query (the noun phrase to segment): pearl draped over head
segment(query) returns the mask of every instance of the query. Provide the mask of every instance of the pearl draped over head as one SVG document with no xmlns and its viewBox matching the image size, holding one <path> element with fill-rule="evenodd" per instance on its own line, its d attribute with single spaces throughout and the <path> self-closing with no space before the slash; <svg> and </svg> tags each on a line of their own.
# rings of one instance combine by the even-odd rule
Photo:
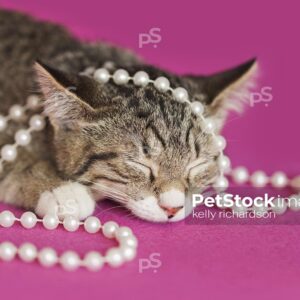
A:
<svg viewBox="0 0 300 300">
<path fill-rule="evenodd" d="M 24 243 L 19 248 L 10 242 L 4 242 L 0 244 L 0 260 L 11 261 L 18 255 L 20 259 L 26 262 L 38 261 L 42 266 L 49 267 L 59 263 L 65 270 L 74 270 L 81 266 L 93 271 L 100 270 L 105 262 L 112 267 L 117 267 L 135 258 L 138 243 L 130 228 L 126 227 L 120 227 L 115 221 L 109 221 L 102 225 L 99 219 L 95 217 L 89 217 L 83 223 L 71 216 L 67 216 L 62 222 L 55 215 L 47 215 L 42 219 L 38 219 L 33 212 L 25 212 L 18 220 L 11 211 L 2 211 L 0 215 L 0 226 L 7 228 L 13 226 L 15 222 L 19 222 L 25 228 L 30 229 L 35 227 L 37 223 L 41 223 L 46 230 L 54 230 L 61 224 L 67 231 L 74 232 L 82 225 L 87 233 L 93 234 L 102 230 L 103 235 L 110 239 L 115 238 L 119 243 L 119 247 L 110 248 L 104 256 L 95 251 L 88 252 L 82 260 L 75 251 L 67 251 L 59 256 L 54 249 L 48 247 L 40 250 L 30 243 Z M 215 133 L 216 125 L 212 119 L 205 118 L 205 106 L 199 101 L 190 101 L 188 91 L 182 87 L 172 88 L 168 79 L 162 76 L 152 80 L 145 71 L 138 71 L 132 77 L 125 69 L 118 69 L 112 75 L 107 67 L 97 69 L 89 68 L 82 73 L 91 76 L 101 84 L 106 84 L 111 80 L 117 85 L 124 85 L 132 82 L 135 86 L 144 87 L 151 84 L 162 93 L 171 92 L 175 100 L 189 105 L 193 113 L 198 117 L 204 131 L 211 136 L 213 141 L 219 152 L 218 158 L 219 176 L 212 186 L 218 193 L 227 190 L 229 183 L 224 174 L 228 174 L 235 183 L 240 184 L 250 183 L 255 187 L 260 188 L 270 184 L 276 188 L 282 188 L 289 186 L 300 192 L 300 175 L 291 180 L 282 172 L 275 172 L 270 178 L 262 171 L 256 171 L 251 176 L 245 167 L 238 167 L 232 170 L 230 160 L 223 152 L 227 144 L 226 139 L 222 136 Z M 32 141 L 31 132 L 44 130 L 45 124 L 45 114 L 37 114 L 30 117 L 28 129 L 19 129 L 14 135 L 15 143 L 10 145 L 4 145 L 1 150 L 0 168 L 2 172 L 4 162 L 12 162 L 16 159 L 18 147 L 27 146 Z M 40 107 L 40 101 L 38 96 L 32 95 L 27 98 L 27 104 L 23 107 L 19 105 L 12 105 L 7 116 L 0 116 L 0 131 L 4 131 L 10 121 L 19 121 L 23 119 L 27 110 L 34 110 Z M 276 200 L 272 209 L 275 213 L 280 214 L 284 213 L 288 207 L 294 211 L 300 211 L 300 195 L 292 195 L 297 201 L 287 203 Z M 231 210 L 242 212 L 250 208 L 234 206 Z M 253 211 L 268 209 L 260 207 L 251 207 Z M 109 62 L 103 65 L 108 66 Z"/>
</svg>

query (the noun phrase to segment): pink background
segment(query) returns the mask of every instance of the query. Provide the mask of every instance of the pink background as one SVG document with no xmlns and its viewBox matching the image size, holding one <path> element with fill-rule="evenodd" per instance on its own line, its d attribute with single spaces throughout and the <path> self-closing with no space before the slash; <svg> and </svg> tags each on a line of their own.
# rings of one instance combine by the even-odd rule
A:
<svg viewBox="0 0 300 300">
<path fill-rule="evenodd" d="M 295 1 L 184 1 L 179 3 L 158 1 L 82 1 L 41 1 L 1 0 L 0 5 L 28 12 L 43 19 L 55 20 L 66 25 L 76 34 L 87 39 L 104 39 L 134 49 L 149 62 L 180 73 L 205 73 L 232 66 L 254 56 L 258 57 L 261 67 L 260 85 L 272 87 L 273 100 L 266 106 L 263 102 L 248 108 L 243 116 L 231 116 L 224 131 L 229 143 L 228 151 L 234 165 L 247 165 L 250 170 L 263 169 L 270 173 L 282 169 L 290 175 L 300 174 L 299 151 L 299 115 L 300 103 L 298 98 L 299 62 L 299 8 Z M 140 241 L 139 258 L 147 258 L 152 253 L 159 253 L 162 266 L 139 273 L 138 259 L 117 270 L 106 267 L 101 272 L 94 274 L 82 270 L 72 273 L 67 273 L 56 267 L 50 270 L 44 269 L 35 263 L 27 265 L 18 261 L 11 263 L 0 263 L 0 298 L 41 299 L 70 298 L 74 300 L 86 297 L 107 299 L 113 296 L 124 299 L 167 299 L 199 298 L 206 299 L 282 299 L 299 299 L 300 251 L 299 226 L 218 226 L 188 225 L 183 222 L 169 225 L 150 224 L 131 217 L 127 211 L 116 209 L 106 211 L 111 205 L 105 204 L 97 210 L 97 215 L 104 220 L 114 219 L 122 224 L 132 226 Z M 62 231 L 46 232 L 40 228 L 29 232 L 16 225 L 13 229 L 0 229 L 0 241 L 11 240 L 18 244 L 26 240 L 35 242 L 39 247 L 53 245 L 60 251 L 67 249 L 76 249 L 82 254 L 91 249 L 105 250 L 110 244 L 100 237 L 91 237 L 83 232 L 73 234 Z M 162 41 L 157 48 L 147 45 L 140 49 L 138 45 L 138 34 L 148 32 L 151 27 L 161 28 Z M 289 213 L 283 218 L 299 218 Z"/>
</svg>

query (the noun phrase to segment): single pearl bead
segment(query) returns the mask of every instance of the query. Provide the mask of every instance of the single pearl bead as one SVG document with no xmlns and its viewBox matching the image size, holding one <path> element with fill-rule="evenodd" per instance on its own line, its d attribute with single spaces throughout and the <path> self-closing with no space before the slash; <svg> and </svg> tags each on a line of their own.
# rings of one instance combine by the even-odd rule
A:
<svg viewBox="0 0 300 300">
<path fill-rule="evenodd" d="M 163 92 L 167 91 L 170 87 L 170 83 L 168 79 L 164 77 L 159 77 L 154 81 L 154 85 L 157 90 Z"/>
<path fill-rule="evenodd" d="M 65 217 L 63 221 L 63 225 L 66 230 L 70 232 L 72 232 L 76 231 L 79 227 L 79 223 L 78 219 L 74 218 L 76 217 L 70 216 L 66 216 L 68 217 Z"/>
<path fill-rule="evenodd" d="M 296 195 L 291 195 L 289 198 L 288 203 L 288 207 L 293 211 L 300 211 L 300 195 L 294 194 Z"/>
<path fill-rule="evenodd" d="M 87 67 L 84 71 L 80 72 L 79 75 L 92 76 L 94 73 L 96 69 L 93 67 Z"/>
<path fill-rule="evenodd" d="M 138 242 L 135 236 L 133 235 L 129 235 L 131 236 L 121 237 L 120 236 L 119 241 L 121 245 L 121 246 L 125 246 L 132 247 L 136 248 L 138 246 Z"/>
<path fill-rule="evenodd" d="M 29 243 L 23 243 L 18 250 L 18 254 L 21 259 L 26 262 L 32 262 L 35 258 L 36 260 L 37 254 L 37 250 L 35 246 L 33 244 Z"/>
<path fill-rule="evenodd" d="M 25 146 L 29 144 L 31 141 L 31 137 L 30 132 L 26 131 L 28 130 L 20 129 L 22 130 L 18 130 L 15 135 L 15 140 L 17 144 L 21 146 Z"/>
<path fill-rule="evenodd" d="M 43 248 L 38 254 L 38 259 L 41 265 L 45 267 L 50 267 L 54 265 L 58 262 L 58 259 L 57 254 L 55 250 L 51 248 Z"/>
<path fill-rule="evenodd" d="M 244 167 L 236 167 L 232 172 L 232 177 L 235 183 L 240 184 L 242 184 L 248 181 L 249 179 L 249 174 L 248 170 Z"/>
<path fill-rule="evenodd" d="M 142 71 L 138 71 L 133 77 L 133 81 L 136 86 L 146 86 L 149 82 L 149 76 L 146 72 Z"/>
<path fill-rule="evenodd" d="M 45 120 L 43 116 L 39 115 L 35 115 L 31 117 L 29 122 L 30 128 L 31 128 L 35 131 L 40 131 L 44 129 L 46 122 L 45 124 Z"/>
<path fill-rule="evenodd" d="M 218 164 L 220 169 L 225 171 L 229 171 L 231 164 L 229 157 L 224 155 L 220 155 L 218 159 Z"/>
<path fill-rule="evenodd" d="M 4 131 L 6 129 L 7 125 L 7 121 L 6 117 L 5 117 L 1 115 L 0 116 L 0 131 Z"/>
<path fill-rule="evenodd" d="M 57 216 L 51 215 L 45 215 L 43 219 L 43 225 L 46 229 L 51 230 L 56 229 L 59 223 L 59 218 L 58 220 Z"/>
<path fill-rule="evenodd" d="M 9 115 L 11 119 L 18 121 L 19 120 L 23 117 L 24 109 L 22 106 L 18 105 L 14 105 L 10 108 L 9 113 Z"/>
<path fill-rule="evenodd" d="M 222 176 L 221 176 L 215 181 L 214 185 L 214 189 L 219 192 L 224 191 L 228 188 L 229 184 L 229 183 L 226 177 Z"/>
<path fill-rule="evenodd" d="M 124 260 L 122 254 L 122 253 L 119 248 L 110 248 L 106 253 L 106 260 L 108 264 L 112 267 L 118 267 L 123 264 Z"/>
<path fill-rule="evenodd" d="M 72 251 L 65 251 L 67 252 L 63 253 L 59 260 L 62 266 L 65 270 L 72 271 L 78 268 L 80 264 L 80 258 L 76 252 Z"/>
<path fill-rule="evenodd" d="M 2 147 L 1 152 L 2 159 L 5 161 L 10 161 L 10 162 L 15 160 L 17 156 L 17 150 L 15 146 L 13 145 L 6 145 Z"/>
<path fill-rule="evenodd" d="M 13 213 L 9 211 L 2 211 L 0 214 L 0 224 L 2 227 L 6 227 L 6 228 L 10 227 L 14 224 L 15 220 L 15 217 Z"/>
<path fill-rule="evenodd" d="M 106 83 L 108 82 L 110 78 L 110 74 L 107 69 L 103 68 L 99 68 L 101 69 L 97 69 L 94 74 L 94 79 L 102 83 Z"/>
<path fill-rule="evenodd" d="M 23 213 L 20 219 L 20 221 L 23 227 L 28 229 L 32 228 L 36 225 L 37 221 L 37 218 L 35 214 L 31 212 L 27 212 Z"/>
<path fill-rule="evenodd" d="M 191 103 L 191 108 L 194 114 L 198 115 L 202 115 L 204 112 L 204 107 L 202 103 L 198 101 L 195 101 Z"/>
<path fill-rule="evenodd" d="M 103 226 L 102 231 L 104 236 L 108 238 L 114 238 L 115 234 L 115 233 L 118 228 L 119 227 L 117 223 L 112 221 L 108 221 L 110 222 L 106 222 Z"/>
<path fill-rule="evenodd" d="M 176 88 L 172 91 L 173 93 L 174 98 L 178 101 L 180 102 L 184 102 L 189 100 L 188 94 L 187 90 L 181 87 L 177 87 L 179 88 Z"/>
<path fill-rule="evenodd" d="M 214 137 L 215 144 L 220 151 L 223 151 L 226 147 L 227 143 L 225 138 L 223 136 L 219 135 Z"/>
<path fill-rule="evenodd" d="M 300 175 L 295 177 L 291 180 L 290 185 L 293 189 L 294 189 L 298 191 L 300 191 Z"/>
<path fill-rule="evenodd" d="M 118 240 L 124 237 L 128 237 L 132 235 L 132 231 L 129 227 L 124 226 L 117 228 L 117 229 L 115 233 L 115 236 Z"/>
<path fill-rule="evenodd" d="M 264 187 L 268 182 L 268 178 L 266 174 L 262 171 L 256 171 L 251 175 L 250 180 L 253 186 L 256 187 Z"/>
<path fill-rule="evenodd" d="M 16 249 L 15 245 L 10 242 L 4 242 L 0 244 L 0 259 L 4 261 L 11 261 L 15 258 L 17 251 L 17 247 Z"/>
<path fill-rule="evenodd" d="M 129 79 L 129 75 L 127 71 L 123 69 L 118 69 L 113 75 L 113 79 L 116 84 L 118 85 L 122 85 L 128 83 Z"/>
<path fill-rule="evenodd" d="M 39 96 L 35 95 L 30 95 L 27 99 L 27 106 L 31 109 L 35 109 L 39 107 L 40 105 L 40 100 Z"/>
<path fill-rule="evenodd" d="M 100 230 L 101 224 L 100 220 L 96 217 L 92 216 L 90 217 L 89 217 L 85 220 L 84 225 L 85 230 L 89 233 L 96 233 Z"/>
<path fill-rule="evenodd" d="M 273 200 L 273 207 L 271 207 L 272 211 L 279 215 L 283 214 L 287 209 L 287 202 L 286 204 L 285 199 L 279 198 L 277 198 Z"/>
<path fill-rule="evenodd" d="M 215 125 L 214 121 L 210 119 L 206 119 L 205 123 L 204 127 L 205 126 L 204 130 L 206 131 L 204 132 L 211 133 L 215 130 Z"/>
<path fill-rule="evenodd" d="M 103 66 L 105 69 L 112 70 L 115 68 L 115 63 L 111 61 L 108 61 L 104 63 Z"/>
<path fill-rule="evenodd" d="M 270 181 L 273 187 L 278 188 L 282 188 L 286 186 L 288 182 L 288 179 L 286 175 L 282 172 L 276 172 L 271 176 Z"/>
<path fill-rule="evenodd" d="M 246 213 L 248 209 L 247 208 L 247 207 L 241 204 L 238 207 L 237 203 L 234 203 L 233 207 L 232 205 L 232 210 L 234 213 L 241 214 Z"/>
<path fill-rule="evenodd" d="M 132 247 L 125 246 L 121 246 L 120 250 L 124 260 L 126 261 L 130 261 L 134 259 L 136 256 L 136 248 Z"/>
<path fill-rule="evenodd" d="M 87 268 L 88 270 L 92 271 L 96 271 L 100 270 L 103 266 L 105 261 L 103 256 L 101 256 L 98 252 L 94 251 L 90 251 L 92 252 L 87 253 L 84 258 L 84 264 Z"/>
</svg>

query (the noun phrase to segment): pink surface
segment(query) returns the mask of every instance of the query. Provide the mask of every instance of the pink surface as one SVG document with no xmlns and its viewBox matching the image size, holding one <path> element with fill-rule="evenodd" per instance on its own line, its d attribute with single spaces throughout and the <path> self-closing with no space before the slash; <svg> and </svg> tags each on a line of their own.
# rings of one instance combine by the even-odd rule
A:
<svg viewBox="0 0 300 300">
<path fill-rule="evenodd" d="M 177 72 L 206 73 L 234 65 L 255 55 L 259 58 L 262 70 L 260 85 L 272 87 L 273 100 L 266 107 L 263 102 L 248 108 L 244 116 L 232 116 L 226 125 L 225 132 L 229 142 L 228 152 L 234 165 L 246 165 L 252 170 L 260 168 L 270 172 L 283 169 L 290 175 L 300 173 L 299 152 L 299 115 L 300 103 L 298 98 L 299 62 L 299 9 L 295 1 L 225 1 L 185 1 L 179 4 L 156 1 L 147 2 L 135 1 L 126 2 L 72 1 L 33 1 L 1 0 L 2 6 L 28 11 L 34 15 L 66 24 L 71 30 L 82 37 L 93 39 L 103 38 L 112 42 L 135 49 L 150 62 Z M 138 259 L 117 270 L 106 268 L 95 274 L 82 270 L 69 274 L 56 267 L 48 271 L 35 264 L 27 265 L 18 261 L 11 263 L 0 263 L 0 298 L 39 299 L 71 298 L 75 300 L 88 297 L 109 299 L 113 296 L 124 299 L 168 299 L 198 298 L 203 299 L 299 299 L 300 254 L 299 226 L 218 226 L 188 225 L 183 222 L 169 225 L 150 224 L 131 217 L 127 211 L 116 209 L 104 211 L 99 208 L 96 214 L 104 220 L 113 219 L 122 224 L 131 226 L 140 240 L 138 258 L 148 258 L 151 253 L 159 253 L 162 266 L 139 273 Z M 26 240 L 34 242 L 39 246 L 53 245 L 60 251 L 67 249 L 76 249 L 82 254 L 90 249 L 106 249 L 110 244 L 100 237 L 91 237 L 83 232 L 72 234 L 63 231 L 47 232 L 39 228 L 29 232 L 17 226 L 12 229 L 0 229 L 0 240 L 12 240 L 18 244 Z M 141 49 L 138 46 L 138 34 L 146 32 L 153 27 L 161 28 L 162 40 L 156 49 L 148 45 Z M 283 218 L 300 218 L 289 213 Z M 103 204 L 105 210 L 111 204 Z"/>
</svg>

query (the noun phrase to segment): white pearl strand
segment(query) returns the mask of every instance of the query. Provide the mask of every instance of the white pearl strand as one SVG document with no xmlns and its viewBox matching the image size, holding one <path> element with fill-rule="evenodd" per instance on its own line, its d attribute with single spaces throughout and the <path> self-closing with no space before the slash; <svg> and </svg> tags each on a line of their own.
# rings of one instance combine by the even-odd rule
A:
<svg viewBox="0 0 300 300">
<path fill-rule="evenodd" d="M 19 105 L 14 105 L 10 108 L 8 116 L 6 116 L 0 115 L 0 132 L 6 130 L 8 121 L 12 120 L 15 121 L 19 121 L 23 118 L 24 114 L 27 110 L 33 110 L 39 107 L 40 107 L 40 100 L 38 96 L 36 95 L 31 95 L 27 98 L 27 102 L 25 106 L 23 107 Z"/>
<path fill-rule="evenodd" d="M 105 263 L 112 267 L 120 267 L 125 262 L 135 259 L 138 242 L 131 229 L 125 226 L 120 227 L 116 222 L 109 221 L 102 225 L 99 219 L 93 216 L 89 217 L 83 222 L 78 221 L 77 219 L 71 216 L 66 217 L 64 221 L 60 221 L 56 216 L 47 215 L 42 219 L 38 219 L 34 213 L 30 212 L 24 212 L 20 218 L 16 218 L 12 212 L 3 210 L 0 214 L 0 226 L 7 228 L 13 226 L 15 222 L 19 222 L 24 228 L 29 229 L 34 228 L 37 223 L 42 223 L 44 227 L 49 230 L 56 229 L 61 223 L 67 231 L 72 232 L 76 231 L 81 225 L 88 233 L 93 234 L 98 233 L 101 229 L 104 236 L 110 239 L 114 238 L 118 241 L 119 245 L 108 250 L 103 257 L 98 251 L 89 251 L 82 259 L 75 251 L 66 251 L 59 256 L 53 248 L 49 247 L 38 250 L 36 246 L 31 243 L 26 242 L 17 248 L 13 243 L 7 241 L 0 243 L 0 260 L 7 261 L 12 261 L 17 255 L 23 262 L 32 262 L 36 260 L 44 267 L 50 267 L 59 264 L 66 270 L 71 271 L 80 267 L 84 267 L 91 271 L 97 271 L 101 269 Z"/>
<path fill-rule="evenodd" d="M 44 116 L 37 114 L 31 117 L 29 121 L 29 129 L 20 129 L 16 132 L 14 138 L 16 143 L 4 145 L 1 149 L 0 168 L 0 173 L 3 169 L 3 162 L 11 162 L 15 160 L 17 156 L 17 147 L 30 145 L 31 139 L 31 132 L 36 131 L 40 131 L 44 129 L 45 123 Z M 24 116 L 24 112 L 28 110 L 34 110 L 40 106 L 40 98 L 36 95 L 30 95 L 27 100 L 27 104 L 23 107 L 19 105 L 15 105 L 10 108 L 8 116 L 4 116 L 0 115 L 0 131 L 4 131 L 7 126 L 7 122 L 11 120 L 16 121 L 20 121 Z"/>
<path fill-rule="evenodd" d="M 263 188 L 269 184 L 273 187 L 277 189 L 283 188 L 290 187 L 299 192 L 300 190 L 300 176 L 296 176 L 296 177 L 292 179 L 288 179 L 287 175 L 281 171 L 274 172 L 269 178 L 264 171 L 260 170 L 253 172 L 250 176 L 250 174 L 246 167 L 239 166 L 230 171 L 229 175 L 236 184 L 243 184 L 250 183 L 253 187 L 258 188 Z M 275 198 L 273 202 L 274 207 L 257 207 L 233 206 L 232 211 L 241 213 L 250 212 L 260 213 L 264 213 L 272 211 L 278 215 L 280 215 L 286 212 L 288 208 L 293 211 L 300 211 L 300 193 L 294 194 L 288 197 Z M 224 208 L 221 202 L 219 208 Z"/>
<path fill-rule="evenodd" d="M 226 146 L 226 141 L 224 137 L 220 135 L 216 135 L 214 131 L 216 126 L 212 120 L 204 118 L 204 107 L 202 103 L 198 101 L 190 102 L 188 93 L 186 89 L 181 87 L 174 88 L 170 87 L 170 81 L 165 77 L 159 77 L 153 80 L 151 80 L 148 74 L 143 71 L 138 71 L 131 77 L 127 71 L 123 69 L 118 69 L 112 75 L 107 68 L 100 68 L 95 70 L 93 75 L 94 79 L 103 84 L 107 83 L 111 79 L 118 85 L 125 85 L 131 80 L 135 86 L 144 87 L 152 83 L 156 89 L 161 92 L 171 92 L 177 102 L 185 102 L 189 104 L 194 114 L 200 117 L 204 125 L 204 131 L 212 136 L 214 142 L 219 152 L 218 162 L 220 170 L 220 175 L 217 179 L 214 185 L 215 190 L 219 192 L 227 189 L 228 185 L 228 181 L 224 174 L 226 172 L 230 169 L 230 161 L 228 157 L 224 155 L 223 151 Z"/>
</svg>

